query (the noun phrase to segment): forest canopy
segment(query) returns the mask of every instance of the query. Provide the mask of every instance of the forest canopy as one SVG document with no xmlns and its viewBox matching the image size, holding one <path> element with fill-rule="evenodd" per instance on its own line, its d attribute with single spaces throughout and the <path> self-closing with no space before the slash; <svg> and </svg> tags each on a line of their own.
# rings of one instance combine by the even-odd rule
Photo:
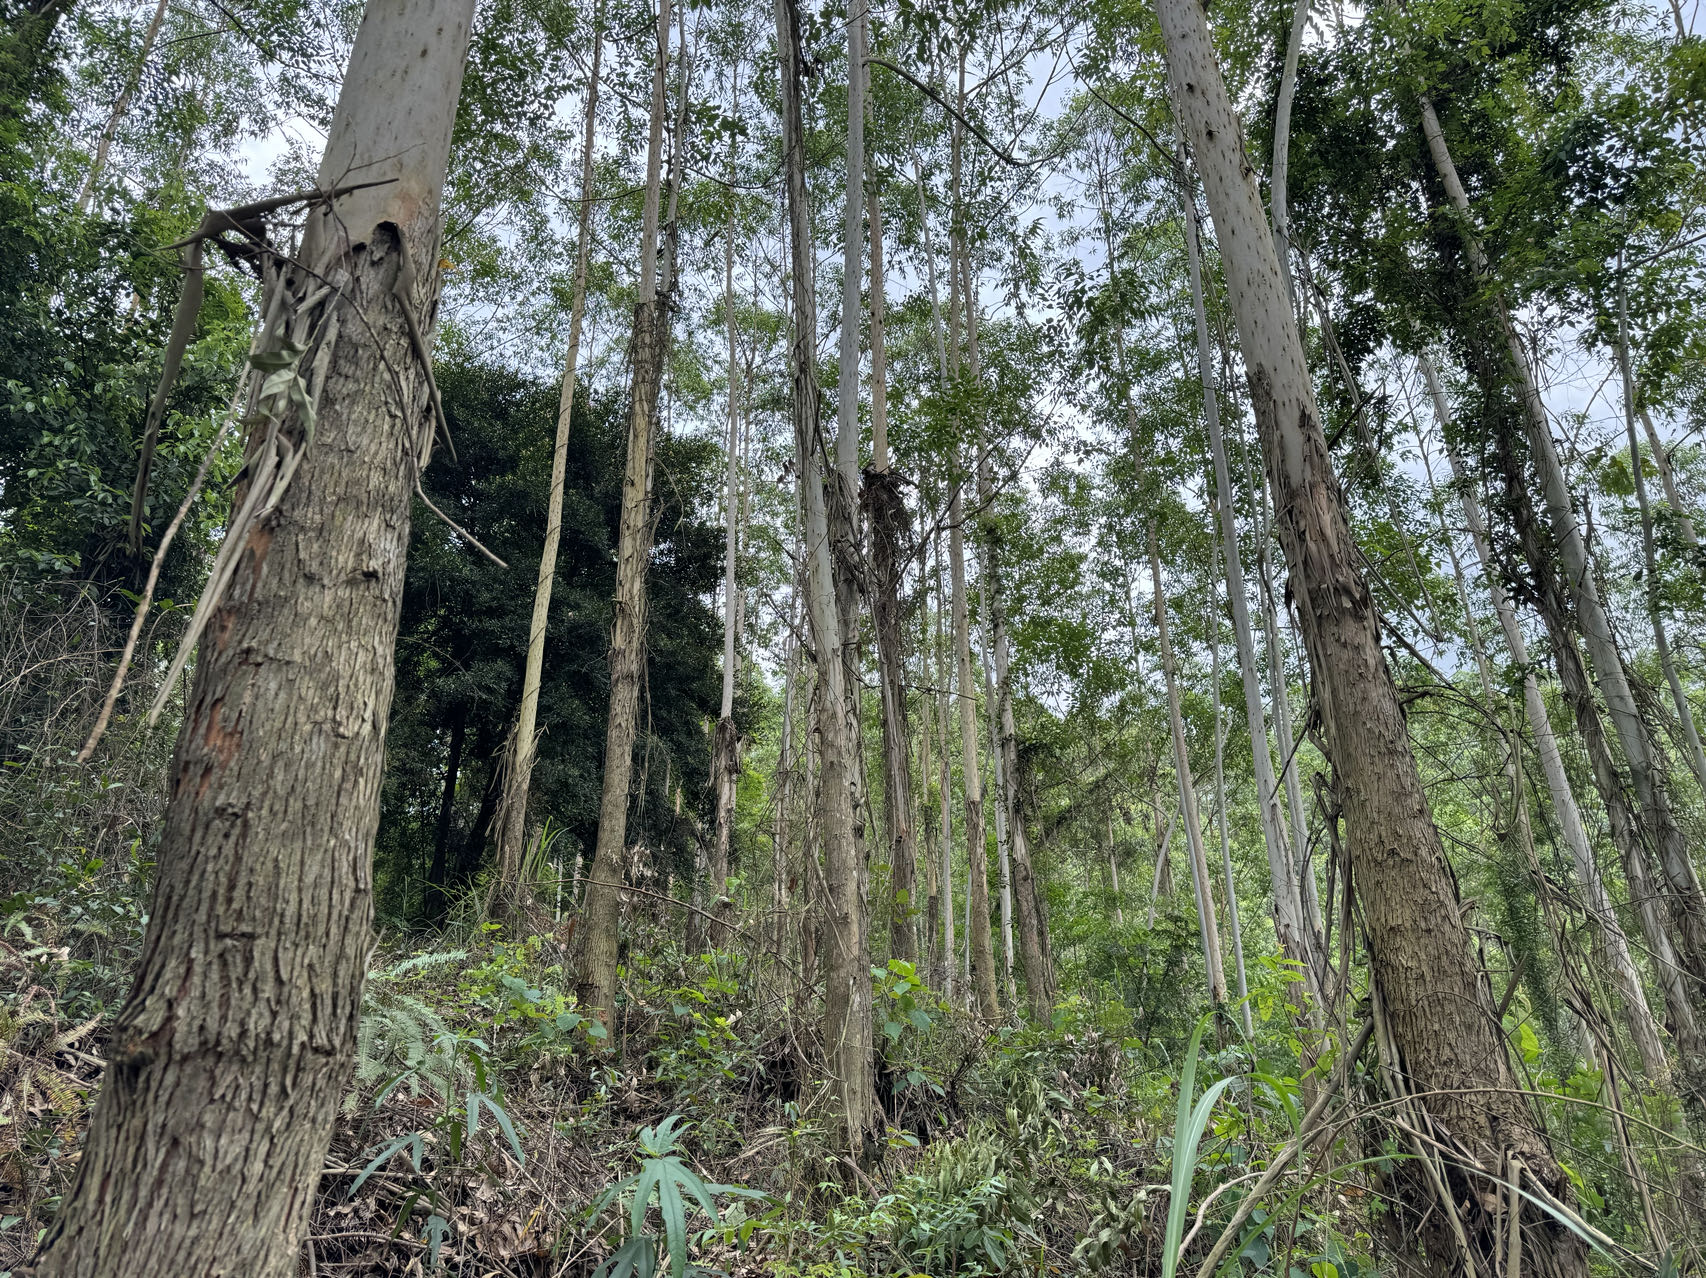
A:
<svg viewBox="0 0 1706 1278">
<path fill-rule="evenodd" d="M 1005 1273 L 1283 1278 L 1694 1273 L 1706 1259 L 1706 550 L 1706 38 L 1684 0 L 1223 0 L 962 0 L 0 0 L 0 1277 L 384 1274 L 968 1278 Z"/>
</svg>

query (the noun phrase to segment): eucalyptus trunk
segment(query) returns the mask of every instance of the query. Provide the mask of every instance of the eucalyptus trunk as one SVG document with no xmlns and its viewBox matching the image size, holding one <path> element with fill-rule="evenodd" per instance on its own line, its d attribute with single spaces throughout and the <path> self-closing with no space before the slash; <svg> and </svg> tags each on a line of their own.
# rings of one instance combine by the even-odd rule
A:
<svg viewBox="0 0 1706 1278">
<path fill-rule="evenodd" d="M 790 0 L 778 0 L 776 10 L 783 118 L 783 164 L 786 189 L 792 293 L 791 375 L 796 467 L 802 512 L 807 617 L 817 668 L 816 725 L 819 748 L 818 821 L 824 849 L 822 901 L 825 972 L 824 1036 L 841 1140 L 856 1165 L 872 1156 L 877 1110 L 873 1087 L 872 989 L 864 907 L 864 856 L 856 820 L 860 767 L 855 726 L 849 721 L 843 619 L 837 598 L 837 554 L 846 549 L 851 508 L 841 487 L 846 477 L 823 474 L 821 405 L 816 373 L 815 257 L 806 185 L 802 85 L 806 73 Z"/>
<path fill-rule="evenodd" d="M 252 400 L 246 476 L 233 507 L 263 508 L 208 589 L 212 617 L 186 698 L 142 955 L 105 1052 L 109 1064 L 73 1181 L 46 1236 L 34 1272 L 52 1278 L 206 1278 L 227 1273 L 277 1278 L 296 1273 L 336 1115 L 349 1085 L 372 935 L 372 866 L 413 490 L 434 434 L 428 348 L 438 301 L 440 203 L 474 5 L 471 0 L 398 0 L 368 8 L 357 34 L 317 180 L 328 191 L 357 171 L 372 184 L 313 211 L 294 261 L 268 259 L 261 351 L 277 355 L 297 341 L 319 343 L 306 388 L 315 406 L 314 431 L 283 397 Z M 296 469 L 283 480 L 278 448 L 287 442 Z"/>
<path fill-rule="evenodd" d="M 537 754 L 537 710 L 542 681 L 544 649 L 561 535 L 567 459 L 585 306 L 585 291 L 590 250 L 594 179 L 594 145 L 603 35 L 601 9 L 594 19 L 594 41 L 584 120 L 581 177 L 581 205 L 578 219 L 576 261 L 572 287 L 569 340 L 560 391 L 544 539 L 537 576 L 518 718 L 508 747 L 498 839 L 498 863 L 504 875 L 513 876 L 506 889 L 516 896 L 522 859 L 531 777 Z"/>
<path fill-rule="evenodd" d="M 1336 774 L 1355 882 L 1364 907 L 1370 967 L 1386 1042 L 1396 1051 L 1399 1072 L 1394 1082 L 1447 1134 L 1454 1148 L 1432 1213 L 1421 1204 L 1431 1191 L 1417 1170 L 1406 1169 L 1412 1225 L 1440 1270 L 1451 1264 L 1459 1245 L 1444 1224 L 1460 1201 L 1467 1246 L 1479 1268 L 1491 1273 L 1506 1243 L 1502 1215 L 1480 1195 L 1485 1183 L 1459 1169 L 1459 1159 L 1501 1178 L 1514 1156 L 1519 1171 L 1562 1200 L 1573 1190 L 1516 1090 L 1502 1035 L 1486 1004 L 1459 898 L 1408 739 L 1404 716 L 1380 643 L 1379 624 L 1332 468 L 1300 339 L 1242 138 L 1242 128 L 1221 75 L 1205 14 L 1198 0 L 1157 0 L 1173 103 L 1203 179 L 1217 235 L 1290 577 L 1309 653 L 1324 741 Z M 1528 1262 L 1543 1274 L 1586 1275 L 1586 1249 L 1575 1235 L 1540 1209 L 1523 1210 Z"/>
<path fill-rule="evenodd" d="M 625 469 L 619 518 L 615 604 L 609 659 L 610 687 L 600 809 L 594 856 L 580 913 L 577 993 L 581 1003 L 611 1031 L 613 1027 L 622 887 L 626 855 L 626 831 L 643 666 L 647 600 L 645 578 L 655 522 L 652 511 L 653 447 L 668 326 L 668 297 L 658 287 L 662 159 L 671 0 L 659 0 L 640 256 L 639 288 L 630 349 L 631 372 Z"/>
</svg>

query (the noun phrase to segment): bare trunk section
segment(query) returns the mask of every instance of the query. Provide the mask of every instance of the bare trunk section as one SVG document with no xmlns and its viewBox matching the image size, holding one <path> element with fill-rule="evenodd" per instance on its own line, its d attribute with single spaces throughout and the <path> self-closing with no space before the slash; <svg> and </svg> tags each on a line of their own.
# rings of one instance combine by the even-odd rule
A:
<svg viewBox="0 0 1706 1278">
<path fill-rule="evenodd" d="M 1419 360 L 1430 394 L 1468 528 L 1512 663 L 1523 675 L 1524 708 L 1556 818 L 1583 894 L 1583 908 L 1593 925 L 1611 981 L 1619 994 L 1622 1012 L 1647 1072 L 1658 1083 L 1669 1078 L 1669 1063 L 1626 938 L 1598 867 L 1512 604 L 1497 573 L 1485 520 L 1473 484 L 1449 439 L 1450 409 L 1432 357 L 1424 353 Z M 1472 607 L 1462 582 L 1460 564 L 1447 539 L 1468 625 L 1474 626 Z M 1481 677 L 1490 697 L 1498 686 L 1485 668 Z"/>
<path fill-rule="evenodd" d="M 90 168 L 76 198 L 75 205 L 79 212 L 87 212 L 92 202 L 99 180 L 107 165 L 110 149 L 147 67 L 169 8 L 169 0 L 157 0 L 156 7 L 144 32 L 143 42 L 136 66 L 113 103 L 98 140 Z"/>
<path fill-rule="evenodd" d="M 295 1272 L 337 1107 L 350 1078 L 370 936 L 371 868 L 413 486 L 434 437 L 427 351 L 437 304 L 440 200 L 473 9 L 472 0 L 405 0 L 369 9 L 359 29 L 318 179 L 329 190 L 354 171 L 377 183 L 312 214 L 298 257 L 305 267 L 270 261 L 261 352 L 309 342 L 300 371 L 317 412 L 313 438 L 285 396 L 258 398 L 241 503 L 257 513 L 208 588 L 212 622 L 204 632 L 178 743 L 146 938 L 138 971 L 107 1050 L 109 1065 L 75 1180 L 45 1241 L 36 1272 L 54 1278 L 201 1278 L 223 1273 L 278 1278 Z"/>
<path fill-rule="evenodd" d="M 871 602 L 877 644 L 881 697 L 884 774 L 884 824 L 890 873 L 890 953 L 893 958 L 916 964 L 919 957 L 916 922 L 917 834 L 913 824 L 913 801 L 900 594 L 904 544 L 910 537 L 910 523 L 898 477 L 888 468 L 883 234 L 879 199 L 874 186 L 867 198 L 870 245 L 870 313 L 872 465 L 865 475 L 864 496 L 871 536 Z"/>
<path fill-rule="evenodd" d="M 792 0 L 778 0 L 776 10 L 781 69 L 784 163 L 793 290 L 792 402 L 802 515 L 807 615 L 817 666 L 816 724 L 821 764 L 818 794 L 820 832 L 824 843 L 825 1040 L 844 1142 L 855 1164 L 868 1160 L 878 1115 L 873 1090 L 872 993 L 864 904 L 863 857 L 856 821 L 859 764 L 855 725 L 849 721 L 843 622 L 837 599 L 837 551 L 832 536 L 844 543 L 850 532 L 850 502 L 836 489 L 845 479 L 825 472 L 826 450 L 816 376 L 815 260 L 806 187 L 802 87 L 805 70 Z"/>
<path fill-rule="evenodd" d="M 1339 782 L 1352 869 L 1366 914 L 1371 980 L 1399 1084 L 1455 1146 L 1424 1242 L 1440 1270 L 1457 1258 L 1444 1213 L 1461 1210 L 1470 1250 L 1487 1273 L 1506 1242 L 1501 1214 L 1476 1197 L 1485 1183 L 1456 1166 L 1458 1158 L 1502 1180 L 1514 1155 L 1518 1178 L 1565 1199 L 1571 1186 L 1520 1099 L 1506 1091 L 1514 1086 L 1501 1036 L 1485 1006 L 1460 903 L 1409 743 L 1398 697 L 1379 642 L 1378 622 L 1331 466 L 1296 325 L 1233 109 L 1199 0 L 1157 0 L 1173 102 L 1202 174 L 1218 238 L 1286 557 L 1308 647 L 1324 736 Z M 1524 1213 L 1528 1265 L 1539 1273 L 1575 1277 L 1586 1273 L 1585 1246 L 1550 1216 L 1533 1208 Z M 1410 1207 L 1419 1229 L 1428 1190 L 1416 1183 Z"/>
<path fill-rule="evenodd" d="M 585 305 L 585 292 L 590 248 L 597 102 L 602 53 L 602 6 L 594 18 L 594 41 L 585 112 L 576 262 L 572 288 L 569 340 L 560 392 L 544 542 L 538 571 L 518 718 L 509 743 L 498 838 L 499 889 L 511 901 L 521 900 L 520 869 L 524 854 L 525 824 L 531 777 L 537 754 L 537 709 L 542 681 L 543 656 L 561 534 L 567 458 Z"/>
<path fill-rule="evenodd" d="M 578 992 L 582 1005 L 612 1031 L 628 812 L 644 651 L 647 597 L 645 571 L 652 540 L 652 452 L 668 329 L 668 299 L 657 288 L 663 140 L 671 0 L 659 0 L 640 264 L 639 294 L 630 349 L 631 377 L 626 463 L 619 520 L 615 612 L 609 656 L 610 695 L 599 821 L 594 858 L 580 914 Z"/>
<path fill-rule="evenodd" d="M 1301 964 L 1304 987 L 1318 1005 L 1323 975 L 1305 921 L 1298 872 L 1286 834 L 1279 802 L 1279 786 L 1270 753 L 1261 686 L 1251 629 L 1228 460 L 1220 420 L 1219 401 L 1206 314 L 1195 200 L 1180 190 L 1196 331 L 1199 368 L 1214 477 L 1221 550 L 1224 556 L 1226 583 L 1244 696 L 1246 720 L 1252 746 L 1253 773 L 1273 895 L 1276 936 L 1285 957 Z M 1276 196 L 1276 227 L 1281 206 Z M 1283 695 L 1283 685 L 1277 688 L 1275 697 Z"/>
<path fill-rule="evenodd" d="M 734 303 L 734 208 L 731 201 L 726 235 L 724 304 L 727 342 L 728 411 L 724 585 L 723 671 L 720 709 L 713 743 L 712 780 L 716 796 L 716 824 L 709 862 L 714 921 L 709 938 L 715 948 L 727 943 L 732 904 L 726 899 L 739 768 L 739 742 L 732 716 L 737 668 L 737 616 L 740 491 L 738 463 L 740 424 L 736 326 Z M 735 91 L 738 115 L 738 80 Z"/>
<path fill-rule="evenodd" d="M 1599 688 L 1623 752 L 1644 824 L 1655 844 L 1678 946 L 1691 980 L 1706 990 L 1706 899 L 1692 863 L 1686 838 L 1676 821 L 1656 741 L 1635 700 L 1600 591 L 1597 570 L 1583 538 L 1528 354 L 1511 318 L 1505 298 L 1495 297 L 1497 317 L 1525 420 L 1531 459 L 1536 469 L 1551 535 L 1574 603 L 1577 620 Z M 1485 277 L 1489 267 L 1472 219 L 1472 213 L 1431 100 L 1424 94 L 1420 100 L 1424 133 L 1438 175 L 1459 218 L 1467 258 L 1476 275 Z"/>
<path fill-rule="evenodd" d="M 987 851 L 978 742 L 977 700 L 972 670 L 963 527 L 965 516 L 961 488 L 954 487 L 949 516 L 950 572 L 953 593 L 952 614 L 962 758 L 962 788 L 968 862 L 968 889 L 969 963 L 976 1010 L 988 1022 L 1000 1017 L 989 908 Z"/>
<path fill-rule="evenodd" d="M 1241 1020 L 1247 1037 L 1254 1037 L 1253 1016 L 1248 997 L 1249 991 L 1227 818 L 1224 767 L 1225 728 L 1221 692 L 1221 661 L 1220 628 L 1216 614 L 1214 592 L 1210 588 L 1205 610 L 1205 626 L 1211 631 L 1212 663 L 1211 685 L 1213 706 L 1215 807 L 1229 931 L 1234 957 Z"/>
<path fill-rule="evenodd" d="M 1639 414 L 1652 454 L 1655 466 L 1659 473 L 1674 526 L 1681 540 L 1695 555 L 1698 562 L 1701 546 L 1693 519 L 1677 488 L 1670 455 L 1663 445 L 1653 424 L 1649 410 L 1643 403 L 1639 408 Z"/>
<path fill-rule="evenodd" d="M 954 1004 L 957 953 L 953 896 L 953 830 L 952 826 L 949 669 L 944 618 L 948 603 L 942 571 L 942 551 L 938 532 L 935 556 L 935 643 L 938 720 L 940 727 L 939 778 L 940 828 L 941 835 L 940 854 L 943 933 L 943 963 L 939 982 L 945 1001 Z"/>
<path fill-rule="evenodd" d="M 985 703 L 988 710 L 985 718 L 993 784 L 997 797 L 995 812 L 997 855 L 998 908 L 1002 940 L 1002 986 L 1007 1005 L 1011 1008 L 1017 1006 L 1017 992 L 1014 975 L 1014 947 L 1011 864 L 1006 809 L 1007 786 L 1003 771 L 995 709 L 996 697 L 990 649 L 989 595 L 990 584 L 986 565 L 980 595 L 979 629 Z"/>
<path fill-rule="evenodd" d="M 1153 516 L 1146 523 L 1154 609 L 1168 704 L 1170 731 L 1198 915 L 1211 1000 L 1217 1009 L 1225 1006 L 1228 995 L 1217 920 L 1210 890 L 1211 882 L 1203 840 L 1202 824 L 1186 739 L 1167 614 L 1166 597 L 1161 574 L 1159 544 Z"/>
</svg>

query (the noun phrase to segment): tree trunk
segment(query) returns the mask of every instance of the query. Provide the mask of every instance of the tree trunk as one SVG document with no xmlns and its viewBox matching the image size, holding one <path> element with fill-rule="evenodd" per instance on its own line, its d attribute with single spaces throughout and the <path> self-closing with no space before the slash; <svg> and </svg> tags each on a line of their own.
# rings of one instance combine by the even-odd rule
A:
<svg viewBox="0 0 1706 1278">
<path fill-rule="evenodd" d="M 449 841 L 453 825 L 456 792 L 466 734 L 467 708 L 459 705 L 452 721 L 447 761 L 434 837 L 433 851 L 427 878 L 427 915 L 436 920 L 442 917 L 447 907 L 447 877 Z"/>
<path fill-rule="evenodd" d="M 1248 997 L 1249 992 L 1227 820 L 1224 763 L 1225 730 L 1221 692 L 1221 654 L 1219 621 L 1216 615 L 1213 588 L 1208 593 L 1205 622 L 1212 635 L 1211 687 L 1212 691 L 1214 739 L 1215 804 L 1230 937 L 1234 956 L 1240 1011 L 1245 1034 L 1251 1039 L 1254 1035 L 1253 1016 Z"/>
<path fill-rule="evenodd" d="M 783 116 L 783 147 L 793 284 L 792 403 L 803 528 L 807 615 L 817 666 L 816 721 L 820 755 L 819 824 L 824 846 L 824 934 L 827 946 L 824 1036 L 845 1145 L 855 1164 L 868 1160 L 877 1116 L 873 1087 L 872 996 L 867 934 L 864 924 L 863 857 L 855 818 L 859 767 L 856 736 L 849 718 L 841 613 L 837 601 L 837 571 L 832 559 L 832 534 L 844 540 L 849 529 L 831 526 L 831 500 L 838 506 L 837 521 L 846 521 L 850 510 L 845 494 L 834 493 L 839 478 L 822 474 L 821 408 L 816 376 L 815 260 L 806 187 L 802 87 L 805 72 L 789 0 L 778 0 L 776 8 Z"/>
<path fill-rule="evenodd" d="M 1301 964 L 1304 988 L 1319 1003 L 1322 976 L 1304 917 L 1298 872 L 1286 834 L 1279 802 L 1279 787 L 1270 754 L 1259 672 L 1252 635 L 1238 539 L 1235 503 L 1220 416 L 1206 314 L 1195 200 L 1180 190 L 1196 331 L 1199 368 L 1214 476 L 1220 547 L 1224 555 L 1226 583 L 1244 695 L 1246 720 L 1252 746 L 1253 774 L 1273 894 L 1276 937 L 1285 957 Z M 1284 695 L 1283 684 L 1276 686 L 1276 697 Z M 1276 195 L 1276 228 L 1281 206 Z"/>
<path fill-rule="evenodd" d="M 727 335 L 728 419 L 724 583 L 723 671 L 720 708 L 713 745 L 712 778 L 716 796 L 716 824 L 709 863 L 715 922 L 709 932 L 713 948 L 727 944 L 727 922 L 733 906 L 726 898 L 739 767 L 739 743 L 732 716 L 737 668 L 737 569 L 740 495 L 738 465 L 740 421 L 735 309 L 733 293 L 735 217 L 731 202 L 726 236 L 724 305 Z M 736 93 L 738 115 L 738 83 Z"/>
<path fill-rule="evenodd" d="M 1012 877 L 1006 810 L 1007 781 L 1004 775 L 997 728 L 996 699 L 989 639 L 989 607 L 990 583 L 986 564 L 980 595 L 980 655 L 983 667 L 983 680 L 986 714 L 987 741 L 991 758 L 991 779 L 997 798 L 995 813 L 997 856 L 998 909 L 1002 939 L 1002 986 L 1007 1005 L 1011 1008 L 1017 1006 L 1017 993 L 1014 975 L 1014 953 Z"/>
<path fill-rule="evenodd" d="M 965 517 L 961 487 L 955 486 L 949 512 L 950 570 L 953 591 L 952 610 L 962 757 L 962 788 L 968 862 L 968 911 L 970 971 L 976 1010 L 987 1022 L 997 1020 L 999 1013 L 988 894 L 987 854 L 978 743 L 977 700 L 972 671 L 963 529 Z"/>
<path fill-rule="evenodd" d="M 1622 1011 L 1648 1075 L 1657 1083 L 1667 1080 L 1670 1066 L 1625 936 L 1596 862 L 1512 604 L 1498 576 L 1482 511 L 1470 478 L 1449 439 L 1450 409 L 1431 356 L 1424 353 L 1419 360 L 1430 394 L 1470 534 L 1512 663 L 1522 673 L 1524 708 L 1556 817 L 1583 895 L 1583 907 L 1599 939 L 1599 947 L 1621 1001 Z M 1448 544 L 1467 622 L 1474 628 L 1473 611 L 1461 578 L 1461 569 L 1448 537 Z M 1490 699 L 1498 686 L 1485 668 L 1481 677 Z M 1431 466 L 1426 474 L 1432 487 Z"/>
<path fill-rule="evenodd" d="M 349 1082 L 371 935 L 372 861 L 414 479 L 430 448 L 433 424 L 425 349 L 437 306 L 440 200 L 473 8 L 471 0 L 405 0 L 369 9 L 359 29 L 318 178 L 328 190 L 356 171 L 377 184 L 312 214 L 298 255 L 307 270 L 269 261 L 264 352 L 303 338 L 320 343 L 306 389 L 318 407 L 312 442 L 294 407 L 276 405 L 249 438 L 247 488 L 260 512 L 230 551 L 232 573 L 210 585 L 213 617 L 201 646 L 178 743 L 143 956 L 107 1051 L 109 1065 L 75 1180 L 46 1238 L 36 1272 L 53 1278 L 198 1278 L 226 1273 L 278 1278 L 295 1272 L 338 1105 Z M 278 482 L 281 444 L 297 467 L 288 486 Z M 320 282 L 345 281 L 328 297 Z"/>
<path fill-rule="evenodd" d="M 1623 752 L 1644 823 L 1655 844 L 1678 946 L 1692 981 L 1706 989 L 1706 897 L 1694 869 L 1686 838 L 1676 820 L 1656 742 L 1635 700 L 1600 591 L 1597 571 L 1580 529 L 1529 358 L 1502 295 L 1494 298 L 1495 311 L 1527 428 L 1528 440 L 1552 537 L 1575 607 L 1576 617 L 1599 688 Z M 1472 213 L 1430 98 L 1420 98 L 1424 134 L 1436 169 L 1461 222 L 1465 253 L 1476 276 L 1485 278 L 1489 266 L 1472 222 Z"/>
<path fill-rule="evenodd" d="M 890 952 L 892 957 L 916 965 L 919 955 L 916 924 L 917 834 L 912 821 L 913 805 L 900 598 L 903 543 L 910 535 L 910 523 L 898 477 L 890 471 L 887 438 L 885 320 L 882 226 L 879 200 L 874 188 L 867 199 L 871 254 L 870 309 L 872 464 L 865 476 L 864 499 L 868 513 L 871 541 L 871 598 L 880 677 L 884 771 L 884 824 L 890 873 Z"/>
<path fill-rule="evenodd" d="M 106 167 L 111 146 L 142 78 L 164 22 L 169 6 L 169 0 L 159 0 L 145 30 L 141 50 L 135 67 L 109 111 L 108 116 L 101 132 L 90 168 L 76 198 L 75 205 L 79 212 L 88 212 L 100 178 Z"/>
<path fill-rule="evenodd" d="M 1188 852 L 1191 868 L 1210 997 L 1217 1010 L 1224 1008 L 1228 996 L 1217 921 L 1210 889 L 1211 881 L 1203 842 L 1202 825 L 1184 728 L 1160 564 L 1159 546 L 1154 517 L 1146 522 L 1154 608 L 1168 705 L 1170 731 Z M 1128 399 L 1128 425 L 1132 424 L 1130 403 Z"/>
<path fill-rule="evenodd" d="M 1645 468 L 1636 431 L 1635 383 L 1631 368 L 1628 343 L 1626 287 L 1620 278 L 1617 353 L 1622 382 L 1626 431 L 1630 454 L 1630 463 L 1641 521 L 1643 560 L 1643 579 L 1655 649 L 1671 695 L 1695 778 L 1706 793 L 1706 760 L 1690 703 L 1680 682 L 1664 622 L 1652 516 L 1644 474 Z"/>
<path fill-rule="evenodd" d="M 631 376 L 626 462 L 619 519 L 615 611 L 609 655 L 610 688 L 600 810 L 594 857 L 581 910 L 577 991 L 582 1005 L 613 1031 L 622 883 L 626 859 L 626 830 L 644 650 L 647 599 L 645 573 L 652 540 L 652 450 L 668 327 L 668 299 L 657 288 L 662 157 L 671 0 L 660 0 L 657 22 L 638 295 L 630 350 Z"/>
<path fill-rule="evenodd" d="M 1324 737 L 1337 776 L 1349 838 L 1349 856 L 1366 914 L 1370 971 L 1406 1088 L 1455 1145 L 1458 1156 L 1501 1178 L 1513 1153 L 1528 1176 L 1562 1199 L 1571 1186 L 1520 1099 L 1504 1090 L 1513 1086 L 1504 1043 L 1485 1006 L 1458 895 L 1413 757 L 1398 697 L 1380 645 L 1376 615 L 1332 470 L 1295 322 L 1233 110 L 1199 0 L 1157 0 L 1173 101 L 1203 178 L 1218 238 L 1286 557 L 1308 647 Z M 1485 1185 L 1448 1163 L 1443 1198 L 1469 1203 L 1464 1216 L 1471 1251 L 1488 1273 L 1505 1242 L 1500 1216 L 1479 1196 Z M 1526 1233 L 1530 1264 L 1547 1275 L 1586 1275 L 1585 1246 L 1549 1215 L 1530 1209 Z M 1423 1240 L 1440 1270 L 1456 1258 L 1439 1201 Z M 1409 1208 L 1419 1225 L 1426 1188 L 1416 1184 Z"/>
<path fill-rule="evenodd" d="M 953 837 L 951 796 L 950 701 L 949 686 L 950 680 L 944 615 L 948 606 L 942 571 L 942 551 L 938 532 L 935 557 L 935 646 L 938 722 L 940 727 L 939 778 L 940 829 L 941 837 L 940 851 L 943 934 L 943 964 L 938 983 L 948 1004 L 954 1004 L 957 948 L 953 896 Z"/>
<path fill-rule="evenodd" d="M 585 114 L 576 261 L 571 300 L 570 332 L 560 392 L 544 542 L 539 566 L 525 662 L 521 702 L 505 768 L 505 784 L 498 838 L 498 865 L 519 871 L 523 854 L 525 824 L 532 772 L 537 756 L 537 708 L 542 681 L 543 656 L 561 532 L 567 457 L 584 312 L 585 289 L 590 251 L 596 117 L 603 35 L 601 8 L 594 18 L 594 42 Z M 517 887 L 513 882 L 506 888 L 513 897 Z"/>
</svg>

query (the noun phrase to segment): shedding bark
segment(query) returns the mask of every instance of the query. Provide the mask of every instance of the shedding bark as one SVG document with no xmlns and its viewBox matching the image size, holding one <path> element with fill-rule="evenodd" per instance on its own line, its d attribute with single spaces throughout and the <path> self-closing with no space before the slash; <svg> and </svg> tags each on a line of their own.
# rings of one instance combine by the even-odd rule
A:
<svg viewBox="0 0 1706 1278">
<path fill-rule="evenodd" d="M 660 0 L 657 19 L 638 291 L 630 350 L 631 371 L 626 458 L 619 518 L 615 610 L 609 655 L 610 687 L 600 811 L 593 862 L 581 908 L 577 991 L 582 1005 L 613 1031 L 622 887 L 626 858 L 626 831 L 644 651 L 647 600 L 645 571 L 651 548 L 654 517 L 652 511 L 653 448 L 668 327 L 668 294 L 659 287 L 659 249 L 663 143 L 671 0 Z"/>
<path fill-rule="evenodd" d="M 1296 325 L 1234 111 L 1199 0 L 1157 0 L 1173 103 L 1202 175 L 1218 239 L 1292 588 L 1311 662 L 1325 745 L 1332 761 L 1347 829 L 1349 861 L 1365 911 L 1371 978 L 1386 1063 L 1393 1067 L 1395 1085 L 1450 1144 L 1437 1189 L 1415 1183 L 1410 1210 L 1432 1263 L 1441 1270 L 1458 1262 L 1458 1247 L 1444 1227 L 1461 1219 L 1473 1263 L 1489 1273 L 1506 1240 L 1501 1213 L 1485 1201 L 1475 1167 L 1502 1180 L 1514 1157 L 1526 1179 L 1560 1200 L 1571 1194 L 1570 1183 L 1518 1096 L 1500 1033 L 1486 1007 L 1458 895 L 1412 754 L 1398 697 L 1381 648 L 1376 614 L 1331 465 Z M 1537 1208 L 1523 1211 L 1529 1268 L 1544 1274 L 1586 1275 L 1586 1249 L 1575 1235 Z M 1423 1220 L 1427 1196 L 1438 1206 Z"/>
<path fill-rule="evenodd" d="M 302 341 L 301 400 L 253 391 L 246 482 L 233 496 L 254 518 L 204 600 L 211 609 L 179 735 L 143 954 L 107 1050 L 108 1068 L 74 1181 L 45 1239 L 35 1272 L 53 1278 L 201 1278 L 232 1273 L 277 1278 L 295 1272 L 338 1105 L 349 1083 L 371 934 L 371 868 L 413 488 L 430 451 L 434 419 L 427 345 L 436 311 L 442 189 L 472 16 L 473 0 L 404 0 L 368 9 L 356 37 L 318 178 L 327 191 L 355 170 L 378 182 L 313 213 L 294 261 L 267 256 L 261 352 L 277 356 Z"/>
<path fill-rule="evenodd" d="M 864 912 L 864 856 L 856 820 L 859 764 L 856 727 L 848 717 L 849 692 L 835 558 L 851 532 L 851 506 L 843 477 L 825 471 L 828 453 L 821 426 L 821 407 L 816 375 L 815 259 L 806 186 L 802 89 L 804 61 L 794 0 L 776 0 L 783 119 L 783 150 L 792 279 L 792 409 L 802 517 L 807 619 L 816 660 L 816 734 L 819 748 L 818 825 L 824 848 L 823 913 L 826 954 L 824 1035 L 843 1141 L 854 1163 L 866 1162 L 872 1153 L 877 1111 L 873 1089 L 872 990 Z"/>
</svg>

